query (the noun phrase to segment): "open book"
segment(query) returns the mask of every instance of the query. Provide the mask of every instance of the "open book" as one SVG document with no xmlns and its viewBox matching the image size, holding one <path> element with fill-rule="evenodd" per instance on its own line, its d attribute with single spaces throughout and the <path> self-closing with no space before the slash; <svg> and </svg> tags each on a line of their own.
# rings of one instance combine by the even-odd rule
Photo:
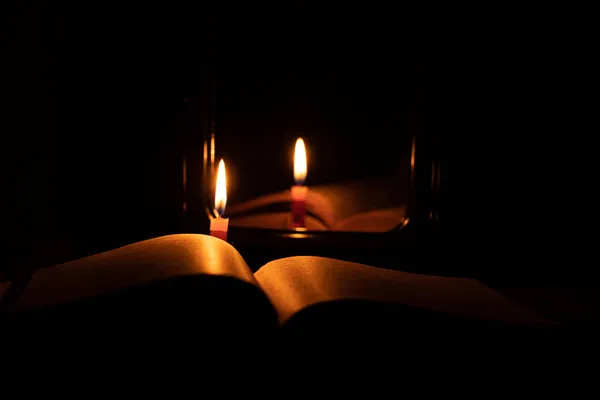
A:
<svg viewBox="0 0 600 400">
<path fill-rule="evenodd" d="M 474 279 L 432 276 L 382 269 L 340 260 L 307 256 L 280 259 L 268 263 L 253 274 L 236 249 L 226 242 L 206 235 L 178 234 L 149 240 L 35 272 L 22 294 L 2 321 L 17 337 L 34 333 L 33 343 L 43 343 L 54 348 L 58 340 L 64 346 L 78 342 L 90 335 L 100 335 L 102 343 L 123 342 L 128 348 L 143 343 L 155 351 L 159 343 L 167 340 L 170 349 L 177 345 L 194 348 L 201 343 L 221 343 L 226 340 L 226 346 L 243 347 L 267 338 L 282 337 L 338 343 L 342 338 L 356 338 L 355 347 L 367 343 L 367 337 L 393 341 L 408 340 L 412 343 L 426 340 L 428 344 L 452 341 L 454 349 L 457 338 L 477 338 L 473 343 L 481 343 L 483 332 L 502 333 L 502 340 L 506 340 L 506 328 L 551 326 L 552 322 L 509 300 L 490 288 Z"/>
<path fill-rule="evenodd" d="M 406 193 L 396 181 L 385 179 L 377 180 L 353 181 L 317 186 L 310 186 L 306 204 L 307 215 L 306 224 L 307 229 L 321 231 L 325 230 L 353 232 L 387 232 L 400 225 L 405 218 L 406 210 Z M 226 211 L 231 226 L 271 229 L 288 229 L 290 225 L 290 215 L 291 195 L 289 189 L 279 192 L 270 194 L 229 206 Z"/>
</svg>

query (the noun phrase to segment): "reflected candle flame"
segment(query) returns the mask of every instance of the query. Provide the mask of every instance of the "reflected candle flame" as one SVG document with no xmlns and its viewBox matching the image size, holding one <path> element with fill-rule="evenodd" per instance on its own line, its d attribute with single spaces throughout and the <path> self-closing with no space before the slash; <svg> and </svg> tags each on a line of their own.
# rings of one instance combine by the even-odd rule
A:
<svg viewBox="0 0 600 400">
<path fill-rule="evenodd" d="M 304 142 L 302 138 L 298 138 L 295 145 L 294 162 L 294 177 L 297 185 L 302 185 L 306 179 L 307 171 L 307 164 L 306 151 Z"/>
<path fill-rule="evenodd" d="M 226 177 L 226 172 L 225 165 L 223 159 L 221 159 L 218 166 L 218 167 L 215 196 L 215 208 L 219 217 L 223 216 L 227 200 Z"/>
</svg>

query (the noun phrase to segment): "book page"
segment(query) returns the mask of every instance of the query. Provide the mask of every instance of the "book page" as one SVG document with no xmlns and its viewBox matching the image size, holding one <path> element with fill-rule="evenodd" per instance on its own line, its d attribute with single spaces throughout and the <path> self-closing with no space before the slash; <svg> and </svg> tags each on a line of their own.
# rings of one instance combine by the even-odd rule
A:
<svg viewBox="0 0 600 400">
<path fill-rule="evenodd" d="M 399 226 L 406 216 L 406 206 L 399 206 L 390 208 L 379 209 L 356 214 L 337 223 L 331 230 L 349 232 L 364 232 L 379 233 L 388 232 Z"/>
<path fill-rule="evenodd" d="M 265 265 L 255 273 L 255 277 L 277 310 L 279 319 L 282 323 L 301 310 L 311 305 L 327 301 L 361 299 L 389 302 L 446 313 L 504 322 L 540 323 L 549 322 L 505 298 L 490 288 L 473 279 L 431 276 L 377 268 L 355 263 L 313 256 L 301 256 L 276 260 Z"/>
<path fill-rule="evenodd" d="M 147 240 L 81 259 L 36 271 L 19 301 L 19 307 L 24 308 L 45 306 L 80 299 L 165 279 L 195 275 L 209 275 L 230 276 L 254 285 L 258 285 L 252 273 L 239 253 L 227 242 L 210 236 L 193 234 L 178 234 Z"/>
<path fill-rule="evenodd" d="M 389 230 L 388 226 L 394 227 L 402 222 L 405 213 L 406 193 L 397 187 L 396 182 L 383 179 L 381 180 L 352 181 L 316 186 L 308 186 L 308 194 L 306 202 L 307 211 L 317 217 L 309 229 L 322 230 L 337 230 L 337 226 L 357 214 L 377 210 L 386 210 L 353 223 L 353 220 L 348 220 L 348 231 L 358 231 L 370 222 L 378 220 L 377 224 L 372 230 L 379 232 Z M 291 195 L 289 189 L 284 191 L 263 196 L 238 204 L 228 205 L 227 214 L 231 219 L 230 223 L 234 226 L 265 228 L 285 229 L 289 218 L 289 211 L 272 209 L 277 205 L 290 207 Z M 380 228 L 383 217 L 394 220 L 391 224 L 386 223 Z"/>
</svg>

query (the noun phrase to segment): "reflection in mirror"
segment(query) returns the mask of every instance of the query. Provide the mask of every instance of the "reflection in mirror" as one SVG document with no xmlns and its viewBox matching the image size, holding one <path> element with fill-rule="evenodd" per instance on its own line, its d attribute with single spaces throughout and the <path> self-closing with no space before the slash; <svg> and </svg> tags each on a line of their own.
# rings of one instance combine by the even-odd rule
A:
<svg viewBox="0 0 600 400">
<path fill-rule="evenodd" d="M 230 219 L 229 226 L 260 229 L 386 233 L 401 225 L 406 216 L 410 173 L 411 143 L 420 109 L 417 71 L 412 67 L 387 70 L 385 66 L 379 66 L 378 74 L 358 71 L 346 65 L 344 69 L 317 68 L 306 66 L 292 70 L 261 68 L 230 71 L 225 68 L 220 71 L 217 94 L 218 112 L 215 117 L 214 134 L 205 143 L 205 165 L 209 175 L 214 171 L 215 149 L 218 158 L 226 159 L 229 202 L 225 216 Z M 215 177 L 208 180 L 214 188 Z"/>
<path fill-rule="evenodd" d="M 292 187 L 290 192 L 292 205 L 292 210 L 291 214 L 292 218 L 290 227 L 294 229 L 299 228 L 306 228 L 305 220 L 306 212 L 306 202 L 308 194 L 308 188 L 304 184 L 307 174 L 307 160 L 305 144 L 302 138 L 298 138 L 296 142 L 294 154 L 294 173 L 295 185 Z"/>
</svg>

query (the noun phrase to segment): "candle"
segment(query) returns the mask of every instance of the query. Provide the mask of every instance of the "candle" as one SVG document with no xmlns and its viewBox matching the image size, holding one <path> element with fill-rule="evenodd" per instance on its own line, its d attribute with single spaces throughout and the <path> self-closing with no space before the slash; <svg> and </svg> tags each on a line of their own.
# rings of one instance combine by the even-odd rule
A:
<svg viewBox="0 0 600 400">
<path fill-rule="evenodd" d="M 292 209 L 292 228 L 305 228 L 306 199 L 308 194 L 308 188 L 303 186 L 307 173 L 307 164 L 305 144 L 302 138 L 298 138 L 296 142 L 294 156 L 294 176 L 296 185 L 291 187 Z"/>
<path fill-rule="evenodd" d="M 215 209 L 217 214 L 216 218 L 211 219 L 210 226 L 210 235 L 221 239 L 227 241 L 227 236 L 229 219 L 222 218 L 225 208 L 227 200 L 226 183 L 226 173 L 224 161 L 221 158 L 218 168 L 215 195 Z"/>
</svg>

